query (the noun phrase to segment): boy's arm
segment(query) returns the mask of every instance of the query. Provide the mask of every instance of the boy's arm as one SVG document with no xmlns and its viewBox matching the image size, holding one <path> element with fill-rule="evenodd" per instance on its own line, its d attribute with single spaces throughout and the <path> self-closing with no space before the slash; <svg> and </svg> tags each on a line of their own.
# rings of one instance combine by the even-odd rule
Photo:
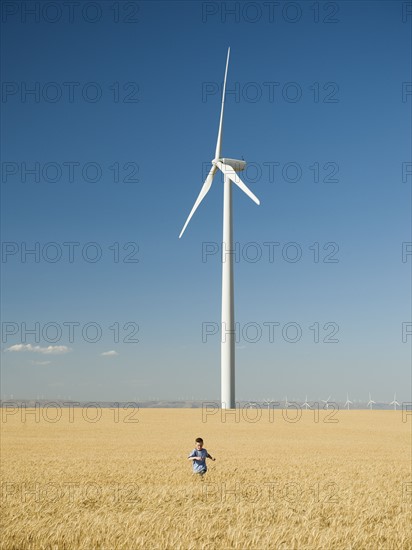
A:
<svg viewBox="0 0 412 550">
<path fill-rule="evenodd" d="M 214 459 L 209 453 L 207 453 L 206 458 L 209 458 L 213 461 L 215 461 L 215 457 Z"/>
<path fill-rule="evenodd" d="M 194 451 L 188 456 L 188 459 L 193 461 L 194 460 L 200 460 L 198 456 L 196 455 Z"/>
</svg>

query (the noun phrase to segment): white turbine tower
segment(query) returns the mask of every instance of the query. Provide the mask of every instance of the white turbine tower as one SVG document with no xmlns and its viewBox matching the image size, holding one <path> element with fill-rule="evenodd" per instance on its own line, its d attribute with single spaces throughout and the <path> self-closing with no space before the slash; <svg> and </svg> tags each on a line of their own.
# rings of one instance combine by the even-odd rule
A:
<svg viewBox="0 0 412 550">
<path fill-rule="evenodd" d="M 345 407 L 349 410 L 349 405 L 352 404 L 352 401 L 349 400 L 348 393 L 347 395 L 347 399 L 344 406 Z"/>
<path fill-rule="evenodd" d="M 223 222 L 222 257 L 222 296 L 221 327 L 221 406 L 225 409 L 235 408 L 235 331 L 234 306 L 233 256 L 232 191 L 232 181 L 258 205 L 260 201 L 241 180 L 236 173 L 245 169 L 246 161 L 222 157 L 221 153 L 223 126 L 223 120 L 226 83 L 230 51 L 230 47 L 228 50 L 223 89 L 219 127 L 215 152 L 215 157 L 211 160 L 212 166 L 179 236 L 181 238 L 192 216 L 210 189 L 216 172 L 220 170 L 224 176 Z"/>
<path fill-rule="evenodd" d="M 394 399 L 390 404 L 390 405 L 394 405 L 394 410 L 396 410 L 396 407 L 397 405 L 400 406 L 399 402 L 397 402 L 396 397 L 396 392 L 394 395 Z"/>
<path fill-rule="evenodd" d="M 311 408 L 308 402 L 307 401 L 307 395 L 305 398 L 305 401 L 302 406 L 306 408 L 306 409 Z"/>
<path fill-rule="evenodd" d="M 367 406 L 370 407 L 371 411 L 373 408 L 373 404 L 377 404 L 376 403 L 371 397 L 371 395 L 369 392 L 369 400 Z"/>
<path fill-rule="evenodd" d="M 289 403 L 286 395 L 285 398 L 285 408 L 288 408 L 289 407 Z"/>
</svg>

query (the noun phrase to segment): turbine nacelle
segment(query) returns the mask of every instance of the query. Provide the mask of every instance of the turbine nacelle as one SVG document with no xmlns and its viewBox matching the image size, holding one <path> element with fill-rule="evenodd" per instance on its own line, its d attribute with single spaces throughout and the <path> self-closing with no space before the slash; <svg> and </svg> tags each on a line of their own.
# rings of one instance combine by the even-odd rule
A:
<svg viewBox="0 0 412 550">
<path fill-rule="evenodd" d="M 220 162 L 231 167 L 232 167 L 235 172 L 240 172 L 244 170 L 246 166 L 246 162 L 243 160 L 234 159 L 228 158 L 220 158 L 216 159 L 216 158 L 212 160 L 212 164 L 216 166 L 218 162 Z"/>
</svg>

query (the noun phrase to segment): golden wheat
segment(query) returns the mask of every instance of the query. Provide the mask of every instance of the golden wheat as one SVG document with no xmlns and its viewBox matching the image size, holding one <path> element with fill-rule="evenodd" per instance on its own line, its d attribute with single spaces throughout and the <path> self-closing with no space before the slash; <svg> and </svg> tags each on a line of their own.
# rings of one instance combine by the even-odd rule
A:
<svg viewBox="0 0 412 550">
<path fill-rule="evenodd" d="M 411 416 L 402 418 L 402 411 L 319 411 L 303 411 L 299 418 L 281 411 L 256 411 L 262 416 L 254 418 L 254 411 L 240 411 L 237 416 L 218 411 L 208 415 L 200 409 L 172 409 L 110 410 L 54 409 L 33 409 L 24 419 L 24 410 L 2 410 L 2 548 L 6 550 L 69 549 L 128 549 L 213 549 L 386 550 L 411 548 Z M 208 461 L 208 472 L 203 480 L 191 473 L 191 463 L 186 459 L 198 436 L 203 437 L 207 449 L 217 462 Z"/>
</svg>

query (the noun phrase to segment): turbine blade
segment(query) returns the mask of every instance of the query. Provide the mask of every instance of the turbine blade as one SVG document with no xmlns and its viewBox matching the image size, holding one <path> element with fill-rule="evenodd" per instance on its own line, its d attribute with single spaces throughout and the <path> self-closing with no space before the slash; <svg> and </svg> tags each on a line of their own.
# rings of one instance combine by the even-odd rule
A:
<svg viewBox="0 0 412 550">
<path fill-rule="evenodd" d="M 209 173 L 205 180 L 200 192 L 190 213 L 180 234 L 178 238 L 181 238 L 188 224 L 194 213 L 203 199 L 209 191 L 212 184 L 213 178 L 217 170 L 216 166 L 212 165 Z"/>
<path fill-rule="evenodd" d="M 226 66 L 225 73 L 223 90 L 222 97 L 221 110 L 219 126 L 217 141 L 215 155 L 215 159 L 220 158 L 221 154 L 222 133 L 223 131 L 223 121 L 224 105 L 225 97 L 226 81 L 227 77 L 228 67 L 230 52 L 230 46 L 228 49 Z"/>
<path fill-rule="evenodd" d="M 260 201 L 253 193 L 244 183 L 239 177 L 235 171 L 232 167 L 219 161 L 216 164 L 223 173 L 228 176 L 230 180 L 234 182 L 243 192 L 257 204 L 260 205 Z"/>
</svg>

